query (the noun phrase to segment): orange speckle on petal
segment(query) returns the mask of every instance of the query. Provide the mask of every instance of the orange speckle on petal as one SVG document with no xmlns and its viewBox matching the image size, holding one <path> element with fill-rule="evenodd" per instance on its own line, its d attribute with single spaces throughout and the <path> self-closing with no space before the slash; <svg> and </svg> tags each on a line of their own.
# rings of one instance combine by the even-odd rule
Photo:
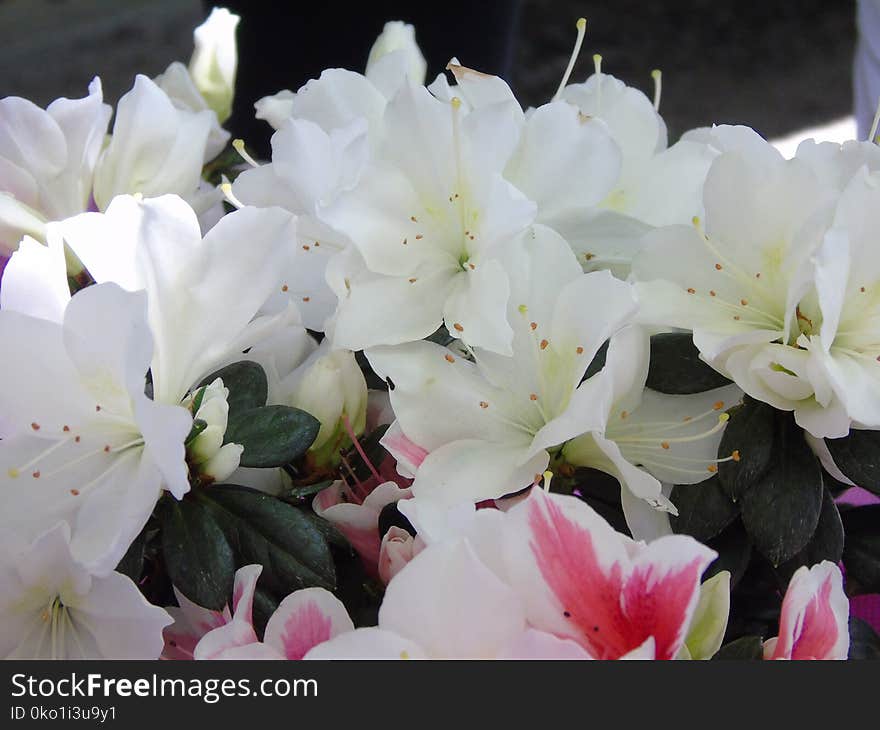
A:
<svg viewBox="0 0 880 730">
<path fill-rule="evenodd" d="M 68 425 L 64 425 L 62 429 L 63 433 L 64 431 L 65 433 L 70 431 L 70 427 Z"/>
<path fill-rule="evenodd" d="M 452 355 L 448 354 L 444 355 L 446 361 L 450 363 L 454 363 L 455 359 Z"/>
<path fill-rule="evenodd" d="M 714 297 L 716 296 L 716 292 L 714 290 L 710 290 L 709 292 L 710 296 Z"/>
<path fill-rule="evenodd" d="M 37 423 L 36 422 L 32 422 L 31 425 L 32 430 L 36 431 L 40 430 L 40 425 Z"/>
<path fill-rule="evenodd" d="M 539 346 L 540 346 L 541 351 L 542 350 L 546 349 L 549 344 L 548 340 L 544 339 L 542 339 Z"/>
<path fill-rule="evenodd" d="M 479 404 L 482 409 L 487 409 L 489 405 L 488 402 L 484 401 L 481 401 L 480 404 Z"/>
<path fill-rule="evenodd" d="M 413 277 L 408 279 L 409 283 L 415 283 L 417 280 L 417 278 Z"/>
<path fill-rule="evenodd" d="M 42 473 L 38 470 L 37 470 L 32 473 L 32 477 L 35 478 L 39 478 L 41 474 Z"/>
<path fill-rule="evenodd" d="M 537 401 L 538 397 L 535 393 L 531 393 L 529 397 L 531 401 Z"/>
<path fill-rule="evenodd" d="M 105 445 L 103 449 L 104 452 L 106 453 L 110 453 L 111 449 L 111 446 L 109 445 Z"/>
<path fill-rule="evenodd" d="M 744 298 L 740 300 L 740 304 L 743 306 L 747 306 L 748 305 L 748 301 Z"/>
<path fill-rule="evenodd" d="M 688 288 L 687 291 L 690 294 L 695 294 L 696 292 L 697 291 L 693 288 Z"/>
<path fill-rule="evenodd" d="M 724 406 L 724 402 L 722 401 L 718 401 L 713 404 L 713 409 L 716 410 L 721 410 Z"/>
<path fill-rule="evenodd" d="M 582 346 L 578 346 L 576 349 L 576 353 L 579 355 L 583 354 L 584 350 L 584 349 Z"/>
<path fill-rule="evenodd" d="M 620 417 L 621 419 L 625 419 L 629 416 L 628 411 L 625 411 L 625 410 L 621 412 Z"/>
<path fill-rule="evenodd" d="M 417 234 L 415 237 L 416 240 L 421 240 L 423 239 L 423 235 L 421 234 Z"/>
<path fill-rule="evenodd" d="M 661 442 L 661 446 L 664 450 L 668 450 L 670 448 L 670 444 L 668 442 L 664 441 L 665 442 Z"/>
<path fill-rule="evenodd" d="M 531 330 L 536 330 L 538 325 L 537 324 L 536 322 L 531 322 L 530 325 Z"/>
<path fill-rule="evenodd" d="M 287 284 L 285 284 L 281 286 L 281 291 L 286 293 L 287 292 L 289 291 L 289 288 Z"/>
<path fill-rule="evenodd" d="M 303 302 L 307 303 L 310 301 L 310 297 L 309 296 L 305 296 L 301 298 Z"/>
<path fill-rule="evenodd" d="M 78 496 L 80 493 L 78 489 L 70 489 L 69 491 L 72 496 Z"/>
<path fill-rule="evenodd" d="M 723 269 L 723 267 L 720 263 L 716 263 L 715 265 L 715 269 L 719 271 Z"/>
<path fill-rule="evenodd" d="M 311 247 L 309 245 L 305 244 L 301 246 L 304 251 L 309 251 Z"/>
<path fill-rule="evenodd" d="M 453 327 L 457 332 L 462 332 L 464 328 L 463 327 L 460 323 L 455 323 L 454 322 Z"/>
</svg>

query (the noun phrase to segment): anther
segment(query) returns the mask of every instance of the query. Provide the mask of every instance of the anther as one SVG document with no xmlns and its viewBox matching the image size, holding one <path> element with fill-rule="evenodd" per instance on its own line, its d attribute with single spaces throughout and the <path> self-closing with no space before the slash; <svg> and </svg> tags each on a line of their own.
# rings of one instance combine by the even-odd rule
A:
<svg viewBox="0 0 880 730">
<path fill-rule="evenodd" d="M 734 450 L 731 455 L 731 459 L 735 462 L 739 462 L 741 458 L 741 456 L 739 450 Z"/>
<path fill-rule="evenodd" d="M 258 167 L 260 166 L 254 159 L 245 149 L 245 145 L 243 139 L 234 139 L 231 144 L 235 150 L 243 160 L 253 167 Z"/>
<path fill-rule="evenodd" d="M 555 101 L 560 97 L 564 89 L 567 84 L 580 52 L 584 40 L 586 28 L 586 18 L 579 18 L 576 23 L 577 33 L 575 44 L 567 66 L 563 75 L 562 79 L 552 100 Z"/>
<path fill-rule="evenodd" d="M 659 112 L 662 90 L 662 73 L 658 68 L 651 71 L 651 76 L 654 82 L 654 96 L 653 103 L 655 111 Z"/>
<path fill-rule="evenodd" d="M 234 207 L 238 209 L 245 207 L 243 203 L 232 193 L 232 185 L 228 181 L 223 183 L 219 186 L 222 193 L 228 202 Z"/>
<path fill-rule="evenodd" d="M 718 469 L 717 465 L 713 464 L 711 464 L 707 466 L 707 470 L 711 473 L 715 473 L 719 470 Z"/>
</svg>

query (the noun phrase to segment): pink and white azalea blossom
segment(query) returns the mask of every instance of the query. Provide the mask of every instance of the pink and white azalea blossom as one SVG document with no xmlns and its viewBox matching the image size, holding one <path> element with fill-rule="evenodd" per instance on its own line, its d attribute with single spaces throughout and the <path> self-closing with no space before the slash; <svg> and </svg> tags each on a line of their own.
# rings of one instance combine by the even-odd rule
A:
<svg viewBox="0 0 880 730">
<path fill-rule="evenodd" d="M 252 604 L 257 581 L 262 570 L 262 565 L 247 565 L 238 569 L 234 577 L 232 609 L 227 605 L 220 611 L 206 609 L 189 600 L 174 586 L 174 593 L 179 606 L 165 608 L 174 620 L 173 624 L 167 627 L 164 632 L 165 647 L 161 658 L 168 659 L 193 659 L 195 648 L 206 634 L 214 630 L 227 625 L 236 619 L 241 623 L 252 625 Z M 255 634 L 252 641 L 256 641 Z"/>
<path fill-rule="evenodd" d="M 61 311 L 61 322 L 51 321 L 10 309 L 0 309 L 0 337 L 10 352 L 31 353 L 29 357 L 7 358 L 0 383 L 0 408 L 3 418 L 0 446 L 0 490 L 5 508 L 0 516 L 0 526 L 34 537 L 62 521 L 70 525 L 72 555 L 94 574 L 106 575 L 113 570 L 149 517 L 164 488 L 181 497 L 189 488 L 184 442 L 192 425 L 192 415 L 177 402 L 159 402 L 144 395 L 146 374 L 154 354 L 154 339 L 147 322 L 148 297 L 142 292 L 128 293 L 112 282 L 88 287 L 69 299 Z M 15 277 L 16 253 L 5 275 Z M 50 253 L 44 246 L 31 242 L 38 251 Z M 63 272 L 63 258 L 58 265 Z"/>
<path fill-rule="evenodd" d="M 104 104 L 100 79 L 96 77 L 89 86 L 89 95 L 80 99 L 59 98 L 43 110 L 31 102 L 17 97 L 6 97 L 0 101 L 0 203 L 0 256 L 15 250 L 24 234 L 44 240 L 46 222 L 62 219 L 87 210 L 92 192 L 92 178 L 112 112 L 111 106 Z"/>
<path fill-rule="evenodd" d="M 467 539 L 431 545 L 408 563 L 389 583 L 379 614 L 379 627 L 357 629 L 315 647 L 306 655 L 307 659 L 381 658 L 575 658 L 588 659 L 589 655 L 572 642 L 537 632 L 527 626 L 520 598 L 481 560 Z"/>
<path fill-rule="evenodd" d="M 524 602 L 526 619 L 534 628 L 574 640 L 598 659 L 617 659 L 643 646 L 651 638 L 656 659 L 673 659 L 681 649 L 700 596 L 700 577 L 718 554 L 685 535 L 664 536 L 648 544 L 634 542 L 616 532 L 584 502 L 572 497 L 558 497 L 534 487 L 530 497 L 507 512 L 503 546 L 510 583 Z"/>
<path fill-rule="evenodd" d="M 849 647 L 849 602 L 843 590 L 842 575 L 838 566 L 828 561 L 824 561 L 811 567 L 801 566 L 792 577 L 783 600 L 780 618 L 779 636 L 766 641 L 764 647 L 765 659 L 822 660 L 843 660 L 847 658 Z"/>
<path fill-rule="evenodd" d="M 424 542 L 417 534 L 415 537 L 405 530 L 393 525 L 382 538 L 378 563 L 379 578 L 386 584 L 426 546 Z"/>
<path fill-rule="evenodd" d="M 0 536 L 0 610 L 4 619 L 0 623 L 0 656 L 9 659 L 157 659 L 162 649 L 162 629 L 172 621 L 167 612 L 147 601 L 130 578 L 114 571 L 96 577 L 76 561 L 71 551 L 69 526 L 62 521 L 30 543 L 21 541 L 7 533 Z"/>
<path fill-rule="evenodd" d="M 239 569 L 236 574 L 232 615 L 226 610 L 222 616 L 224 623 L 205 633 L 193 648 L 192 655 L 196 660 L 213 659 L 302 659 L 309 650 L 339 634 L 352 631 L 354 627 L 343 604 L 324 588 L 309 588 L 295 591 L 282 600 L 267 622 L 262 643 L 258 638 L 253 626 L 253 599 L 256 582 L 262 569 L 260 565 L 249 565 Z"/>
<path fill-rule="evenodd" d="M 448 505 L 498 498 L 527 486 L 548 467 L 550 452 L 586 432 L 602 428 L 607 388 L 593 377 L 583 382 L 584 374 L 602 343 L 633 318 L 637 306 L 630 286 L 605 272 L 583 273 L 567 243 L 550 229 L 539 225 L 512 253 L 506 267 L 510 273 L 511 291 L 507 319 L 513 333 L 511 358 L 479 348 L 475 349 L 473 362 L 431 342 L 373 348 L 366 353 L 374 370 L 395 384 L 389 396 L 398 422 L 388 430 L 395 455 L 410 452 L 405 468 L 416 467 L 412 493 L 418 498 L 436 499 Z"/>
<path fill-rule="evenodd" d="M 346 538 L 359 555 L 367 569 L 374 574 L 378 574 L 383 536 L 379 532 L 379 516 L 384 506 L 412 497 L 409 488 L 402 488 L 393 481 L 385 481 L 364 495 L 362 486 L 349 487 L 344 481 L 339 480 L 317 494 L 311 503 L 315 512 L 335 526 Z"/>
</svg>

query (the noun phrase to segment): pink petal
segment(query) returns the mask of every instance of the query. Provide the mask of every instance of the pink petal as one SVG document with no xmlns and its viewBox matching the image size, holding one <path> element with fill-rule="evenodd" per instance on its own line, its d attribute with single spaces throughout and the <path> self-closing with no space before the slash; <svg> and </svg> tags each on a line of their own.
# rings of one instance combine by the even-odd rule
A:
<svg viewBox="0 0 880 730">
<path fill-rule="evenodd" d="M 236 620 L 241 620 L 252 625 L 252 605 L 257 581 L 262 571 L 262 566 L 257 564 L 240 567 L 235 574 L 233 592 L 233 613 Z"/>
<path fill-rule="evenodd" d="M 849 615 L 849 604 L 843 590 L 841 573 L 839 568 L 828 560 L 808 568 L 804 565 L 796 571 L 790 582 L 783 601 L 780 619 L 780 632 L 772 654 L 772 659 L 846 659 L 849 647 L 848 619 Z"/>
<path fill-rule="evenodd" d="M 309 588 L 293 592 L 284 599 L 270 618 L 266 627 L 264 639 L 266 644 L 270 646 L 290 660 L 299 660 L 312 648 L 344 632 L 353 631 L 354 627 L 343 604 L 329 592 L 321 588 Z"/>
</svg>

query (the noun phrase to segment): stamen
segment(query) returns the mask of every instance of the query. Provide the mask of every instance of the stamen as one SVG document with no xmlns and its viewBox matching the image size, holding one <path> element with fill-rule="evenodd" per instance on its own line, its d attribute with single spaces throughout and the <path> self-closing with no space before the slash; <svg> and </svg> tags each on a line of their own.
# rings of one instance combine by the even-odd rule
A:
<svg viewBox="0 0 880 730">
<path fill-rule="evenodd" d="M 237 209 L 245 207 L 243 203 L 232 193 L 232 186 L 230 182 L 225 182 L 220 185 L 220 189 L 227 201 Z"/>
<path fill-rule="evenodd" d="M 552 101 L 558 100 L 568 82 L 580 52 L 584 40 L 586 28 L 586 19 L 582 17 L 578 19 L 576 23 L 577 33 L 575 44 L 567 66 L 557 90 L 552 99 Z"/>
<path fill-rule="evenodd" d="M 654 82 L 654 96 L 653 103 L 655 111 L 659 112 L 662 90 L 662 73 L 659 69 L 655 69 L 650 73 Z"/>
<path fill-rule="evenodd" d="M 254 168 L 260 167 L 259 163 L 245 150 L 245 145 L 243 139 L 234 139 L 232 142 L 232 146 L 242 159 Z"/>
<path fill-rule="evenodd" d="M 380 484 L 382 479 L 377 470 L 370 460 L 360 444 L 355 434 L 348 418 L 347 414 L 342 414 L 342 423 L 347 434 L 351 440 L 355 448 L 374 477 L 375 477 Z"/>
<path fill-rule="evenodd" d="M 549 493 L 550 489 L 551 482 L 553 477 L 553 472 L 549 470 L 543 471 L 543 477 L 544 483 L 543 487 L 545 492 Z"/>
</svg>

